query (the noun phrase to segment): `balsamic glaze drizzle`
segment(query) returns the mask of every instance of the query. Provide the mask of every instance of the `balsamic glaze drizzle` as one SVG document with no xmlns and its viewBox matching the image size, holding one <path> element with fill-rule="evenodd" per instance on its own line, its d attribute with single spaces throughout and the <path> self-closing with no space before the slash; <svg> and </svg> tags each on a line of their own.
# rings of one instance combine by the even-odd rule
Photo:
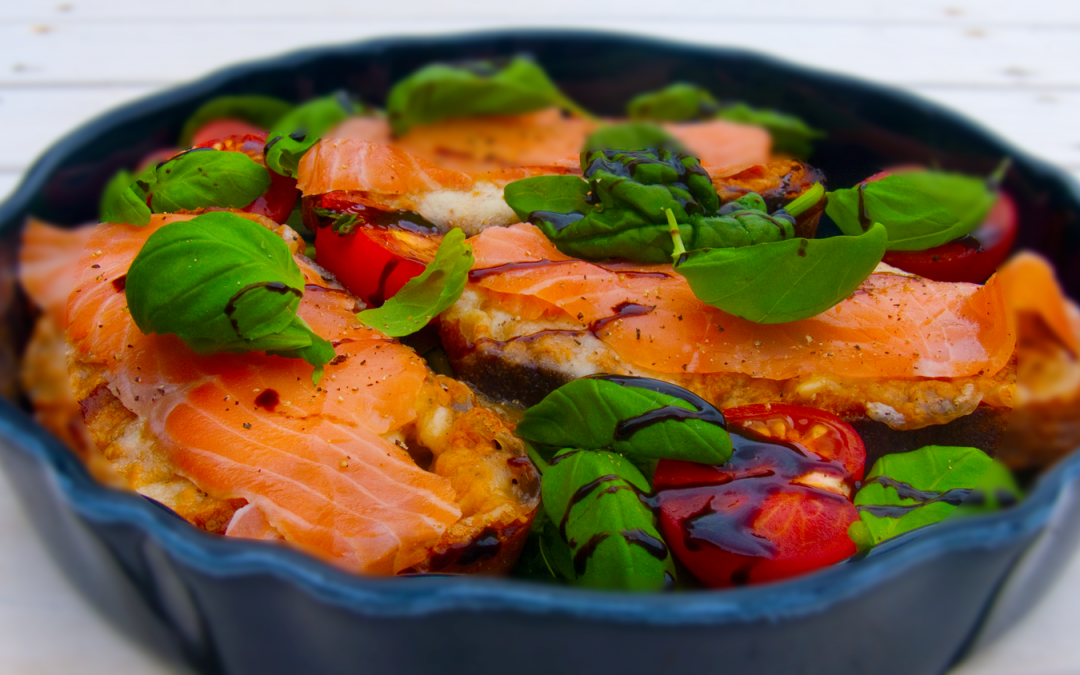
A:
<svg viewBox="0 0 1080 675">
<path fill-rule="evenodd" d="M 866 483 L 878 483 L 886 487 L 893 487 L 901 499 L 908 499 L 915 500 L 916 504 L 902 505 L 862 505 L 855 507 L 861 512 L 865 512 L 880 518 L 900 518 L 917 508 L 930 504 L 941 502 L 957 507 L 966 501 L 972 493 L 973 489 L 961 488 L 956 488 L 945 491 L 920 490 L 907 483 L 893 479 L 887 476 L 878 476 L 871 479 Z"/>
<path fill-rule="evenodd" d="M 238 323 L 233 316 L 237 309 L 236 304 L 246 293 L 258 289 L 264 289 L 276 293 L 284 295 L 290 293 L 298 297 L 303 297 L 303 291 L 289 286 L 281 282 L 258 282 L 248 285 L 236 292 L 229 300 L 224 308 L 224 312 L 237 335 L 241 335 Z"/>
</svg>

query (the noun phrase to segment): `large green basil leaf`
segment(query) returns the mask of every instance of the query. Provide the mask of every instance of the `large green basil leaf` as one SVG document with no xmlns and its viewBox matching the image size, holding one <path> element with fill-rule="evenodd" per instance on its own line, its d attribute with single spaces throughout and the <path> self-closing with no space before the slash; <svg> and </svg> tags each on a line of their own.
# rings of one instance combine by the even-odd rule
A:
<svg viewBox="0 0 1080 675">
<path fill-rule="evenodd" d="M 886 455 L 876 461 L 853 501 L 860 514 L 860 520 L 849 528 L 849 534 L 860 548 L 864 549 L 909 531 L 939 522 L 954 512 L 980 484 L 994 461 L 980 449 L 967 447 L 928 446 L 911 452 Z"/>
<path fill-rule="evenodd" d="M 672 557 L 658 530 L 652 511 L 638 497 L 649 490 L 649 483 L 628 460 L 613 453 L 568 449 L 557 454 L 543 476 L 542 493 L 544 506 L 572 552 L 571 565 L 574 578 L 583 585 L 608 589 L 655 590 L 668 586 L 674 581 L 676 572 Z"/>
<path fill-rule="evenodd" d="M 529 58 L 519 56 L 511 59 L 469 61 L 451 64 L 431 64 L 415 72 L 393 86 L 387 100 L 387 112 L 394 135 L 401 136 L 414 126 L 433 123 L 444 119 L 488 115 L 516 115 L 552 106 L 558 106 L 587 118 L 591 116 L 567 98 L 548 77 L 542 68 Z"/>
<path fill-rule="evenodd" d="M 152 213 L 147 203 L 147 195 L 135 181 L 133 175 L 125 170 L 121 170 L 110 179 L 103 192 L 99 208 L 100 222 L 121 223 L 140 226 L 149 224 Z"/>
<path fill-rule="evenodd" d="M 182 153 L 157 166 L 155 170 L 155 180 L 149 190 L 151 209 L 156 213 L 170 213 L 180 211 L 190 211 L 206 207 L 241 208 L 248 206 L 270 187 L 271 179 L 267 170 L 244 153 L 200 148 Z"/>
<path fill-rule="evenodd" d="M 528 409 L 516 429 L 517 435 L 533 444 L 542 456 L 549 456 L 557 448 L 610 449 L 634 459 L 677 459 L 708 464 L 723 464 L 731 457 L 732 447 L 722 414 L 706 401 L 689 391 L 665 382 L 637 377 L 604 375 L 578 379 L 562 386 Z"/>
<path fill-rule="evenodd" d="M 881 223 L 887 228 L 889 239 L 888 250 L 924 250 L 945 244 L 967 234 L 982 222 L 996 197 L 983 180 L 939 172 L 911 172 L 891 176 L 853 188 L 829 192 L 826 212 L 845 234 L 858 235 L 873 222 Z"/>
<path fill-rule="evenodd" d="M 465 234 L 459 229 L 452 229 L 443 239 L 434 259 L 421 274 L 411 279 L 380 308 L 365 310 L 356 315 L 359 321 L 392 337 L 398 337 L 411 334 L 426 326 L 433 318 L 454 303 L 462 293 L 474 260 L 471 246 L 465 243 Z"/>
<path fill-rule="evenodd" d="M 674 269 L 685 277 L 694 293 L 700 300 L 723 311 L 757 323 L 784 323 L 811 317 L 826 311 L 853 293 L 873 271 L 885 253 L 888 234 L 882 225 L 874 225 L 870 230 L 857 236 L 840 236 L 823 239 L 794 239 L 745 247 L 691 250 L 679 259 Z"/>
<path fill-rule="evenodd" d="M 316 334 L 295 314 L 304 290 L 304 277 L 283 240 L 266 228 L 229 212 L 214 212 L 164 226 L 150 236 L 128 270 L 125 291 L 131 315 L 143 333 L 175 334 L 197 353 L 264 351 L 273 354 L 304 359 L 315 367 L 313 378 L 317 380 L 325 364 L 335 356 L 331 344 Z"/>
<path fill-rule="evenodd" d="M 768 131 L 772 139 L 773 151 L 801 158 L 809 157 L 813 152 L 812 140 L 826 136 L 823 132 L 813 129 L 798 117 L 770 110 L 752 108 L 744 103 L 737 103 L 723 107 L 716 116 L 720 119 L 763 127 Z"/>
<path fill-rule="evenodd" d="M 268 167 L 280 175 L 291 177 L 296 177 L 299 162 L 303 156 L 321 137 L 347 118 L 364 112 L 366 108 L 352 100 L 343 90 L 333 94 L 312 100 L 297 107 L 277 121 L 269 132 L 265 152 L 265 160 Z"/>
<path fill-rule="evenodd" d="M 217 97 L 201 105 L 184 124 L 179 137 L 179 145 L 184 148 L 191 145 L 194 134 L 208 122 L 221 119 L 238 119 L 249 123 L 261 129 L 269 131 L 277 122 L 294 108 L 292 104 L 276 98 L 259 95 L 235 95 Z"/>
<path fill-rule="evenodd" d="M 678 122 L 713 119 L 720 109 L 720 105 L 712 95 L 704 88 L 686 83 L 674 83 L 663 89 L 639 95 L 630 101 L 627 108 L 628 116 L 633 120 Z"/>
<path fill-rule="evenodd" d="M 673 136 L 657 125 L 645 122 L 629 122 L 605 125 L 590 134 L 584 143 L 583 152 L 590 152 L 600 150 L 664 150 L 674 153 L 688 154 L 688 149 Z"/>
</svg>

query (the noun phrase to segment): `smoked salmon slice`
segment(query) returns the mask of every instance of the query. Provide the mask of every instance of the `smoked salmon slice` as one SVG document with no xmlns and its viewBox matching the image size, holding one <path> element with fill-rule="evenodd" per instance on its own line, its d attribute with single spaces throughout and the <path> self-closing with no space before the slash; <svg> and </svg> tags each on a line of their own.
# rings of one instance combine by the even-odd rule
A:
<svg viewBox="0 0 1080 675">
<path fill-rule="evenodd" d="M 77 265 L 68 311 L 68 330 L 74 387 L 79 400 L 89 400 L 101 386 L 143 424 L 140 434 L 166 453 L 176 471 L 212 498 L 246 504 L 234 530 L 266 535 L 268 528 L 288 541 L 354 570 L 394 574 L 424 561 L 446 531 L 463 517 L 450 479 L 420 468 L 403 446 L 384 439 L 417 419 L 417 402 L 429 374 L 422 360 L 411 350 L 355 322 L 355 299 L 330 284 L 304 258 L 297 258 L 308 285 L 298 313 L 312 328 L 335 344 L 337 356 L 317 388 L 310 383 L 311 367 L 302 361 L 257 353 L 196 356 L 175 335 L 142 335 L 127 312 L 124 290 L 125 273 L 147 237 L 159 228 L 193 216 L 155 216 L 147 228 L 104 223 L 95 228 Z"/>
<path fill-rule="evenodd" d="M 578 117 L 565 115 L 556 107 L 520 115 L 458 118 L 413 127 L 403 136 L 393 139 L 388 120 L 356 116 L 345 121 L 325 137 L 365 141 L 393 146 L 444 168 L 473 173 L 480 173 L 509 167 L 552 165 L 579 154 L 588 136 L 599 127 L 597 123 Z M 722 167 L 764 164 L 770 160 L 771 138 L 765 128 L 719 120 L 701 122 L 661 124 L 663 128 L 680 142 L 703 163 Z"/>
<path fill-rule="evenodd" d="M 634 374 L 663 379 L 690 388 L 721 407 L 768 402 L 802 403 L 847 415 L 865 415 L 899 430 L 946 422 L 970 413 L 981 403 L 1010 408 L 1015 386 L 1015 322 L 997 278 L 985 285 L 934 283 L 883 265 L 851 296 L 825 313 L 802 321 L 770 325 L 754 324 L 701 303 L 671 266 L 584 262 L 561 254 L 535 226 L 519 224 L 508 228 L 491 228 L 470 239 L 476 261 L 463 297 L 442 318 L 443 338 L 457 370 L 473 383 L 488 379 L 483 370 L 496 362 L 566 380 L 597 372 Z"/>
</svg>

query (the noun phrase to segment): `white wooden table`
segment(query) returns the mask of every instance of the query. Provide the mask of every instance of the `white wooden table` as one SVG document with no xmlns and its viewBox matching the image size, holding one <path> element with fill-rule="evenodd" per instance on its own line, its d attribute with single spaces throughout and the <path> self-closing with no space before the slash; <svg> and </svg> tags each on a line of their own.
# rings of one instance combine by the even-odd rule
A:
<svg viewBox="0 0 1080 675">
<path fill-rule="evenodd" d="M 0 141 L 0 199 L 12 190 L 29 163 L 61 134 L 109 108 L 229 64 L 307 46 L 392 34 L 437 33 L 513 26 L 598 28 L 758 49 L 798 62 L 892 84 L 956 108 L 1024 148 L 1080 175 L 1080 2 L 1073 0 L 910 0 L 885 2 L 830 0 L 683 0 L 678 3 L 632 0 L 555 0 L 517 5 L 507 0 L 398 0 L 394 2 L 335 0 L 185 0 L 178 2 L 107 0 L 3 0 L 0 4 Z M 153 674 L 182 672 L 143 653 L 102 622 L 57 573 L 0 480 L 0 674 Z M 1005 638 L 962 665 L 953 675 L 1061 675 L 1080 672 L 1076 627 L 1080 624 L 1080 559 L 1078 555 L 1046 599 Z"/>
</svg>

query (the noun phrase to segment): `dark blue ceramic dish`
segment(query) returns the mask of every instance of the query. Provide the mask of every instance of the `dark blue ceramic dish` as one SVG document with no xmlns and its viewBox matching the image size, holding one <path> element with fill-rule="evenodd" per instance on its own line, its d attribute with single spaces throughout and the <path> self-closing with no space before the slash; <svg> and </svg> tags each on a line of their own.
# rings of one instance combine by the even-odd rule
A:
<svg viewBox="0 0 1080 675">
<path fill-rule="evenodd" d="M 868 558 L 781 583 L 728 591 L 663 594 L 601 593 L 492 578 L 367 578 L 345 574 L 287 548 L 208 536 L 139 496 L 111 491 L 96 484 L 62 445 L 33 423 L 19 404 L 0 400 L 0 461 L 41 535 L 70 578 L 105 614 L 142 642 L 205 673 L 544 673 L 853 673 L 939 674 L 980 641 L 992 640 L 1041 595 L 1067 559 L 1080 532 L 1080 455 L 1074 455 L 1037 480 L 1023 504 L 996 515 L 942 525 L 906 541 L 896 541 Z M 1053 258 L 1073 297 L 1080 288 L 1080 190 L 1062 171 L 1030 158 L 952 113 L 902 93 L 733 50 L 684 46 L 613 34 L 515 32 L 437 38 L 388 39 L 309 51 L 231 69 L 121 108 L 70 134 L 41 158 L 0 211 L 0 296 L 6 304 L 2 353 L 12 365 L 28 327 L 28 315 L 12 279 L 19 231 L 27 213 L 70 225 L 93 218 L 102 183 L 118 168 L 131 166 L 149 150 L 171 144 L 186 117 L 204 100 L 225 93 L 263 93 L 297 101 L 343 87 L 379 103 L 392 82 L 431 60 L 532 53 L 575 100 L 602 114 L 618 115 L 631 95 L 677 80 L 697 82 L 727 97 L 795 113 L 829 134 L 813 159 L 835 185 L 848 185 L 889 164 L 915 162 L 972 172 L 989 172 L 1005 155 L 1015 159 L 1005 183 L 1023 211 L 1021 243 Z"/>
</svg>

